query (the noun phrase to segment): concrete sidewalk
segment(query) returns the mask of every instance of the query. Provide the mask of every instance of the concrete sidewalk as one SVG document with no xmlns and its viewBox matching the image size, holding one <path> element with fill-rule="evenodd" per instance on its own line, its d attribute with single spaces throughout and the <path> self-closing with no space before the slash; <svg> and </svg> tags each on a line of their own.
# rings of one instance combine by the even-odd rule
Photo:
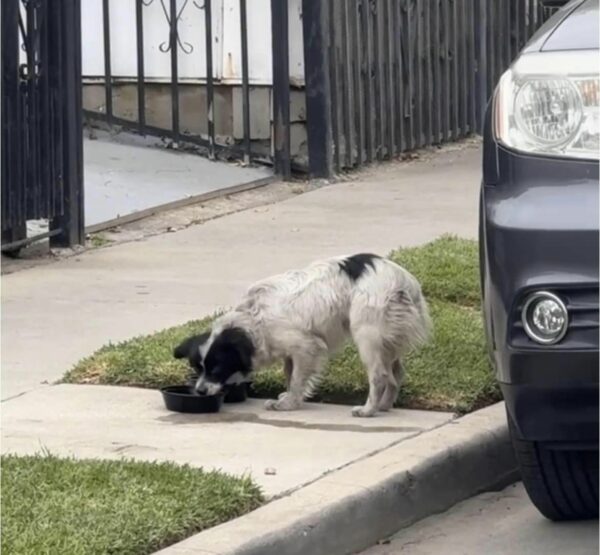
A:
<svg viewBox="0 0 600 555">
<path fill-rule="evenodd" d="M 128 458 L 175 461 L 237 473 L 249 473 L 274 501 L 245 516 L 192 537 L 164 551 L 169 554 L 274 555 L 341 555 L 366 547 L 404 525 L 513 477 L 515 465 L 507 434 L 503 407 L 498 404 L 458 420 L 448 413 L 397 410 L 370 420 L 351 418 L 350 407 L 308 405 L 304 410 L 287 414 L 265 412 L 260 401 L 227 406 L 217 415 L 182 415 L 167 412 L 157 391 L 101 386 L 49 385 L 80 359 L 104 345 L 212 314 L 218 308 L 233 305 L 251 282 L 322 257 L 368 251 L 385 254 L 395 247 L 421 244 L 445 233 L 476 237 L 480 155 L 479 147 L 464 144 L 418 161 L 381 165 L 359 174 L 355 179 L 306 193 L 277 204 L 249 209 L 176 232 L 87 252 L 68 259 L 2 276 L 2 452 L 32 453 L 47 449 L 52 453 L 81 457 Z"/>
<path fill-rule="evenodd" d="M 321 257 L 364 251 L 386 253 L 395 247 L 419 244 L 445 233 L 453 233 L 468 237 L 476 236 L 480 157 L 480 149 L 474 145 L 442 151 L 424 161 L 384 164 L 359 174 L 355 180 L 332 185 L 277 204 L 234 214 L 177 232 L 153 237 L 146 240 L 87 252 L 77 257 L 3 276 L 2 283 L 2 399 L 13 397 L 57 379 L 78 360 L 110 341 L 115 342 L 210 314 L 217 308 L 234 304 L 249 284 L 270 274 L 301 266 Z"/>
<path fill-rule="evenodd" d="M 218 469 L 237 475 L 251 475 L 269 497 L 289 492 L 349 463 L 451 421 L 452 414 L 431 411 L 397 410 L 373 419 L 357 419 L 350 416 L 350 407 L 307 403 L 303 410 L 287 413 L 277 413 L 263 410 L 264 401 L 252 400 L 238 404 L 226 404 L 219 414 L 199 415 L 173 413 L 166 410 L 159 391 L 109 386 L 91 386 L 63 384 L 38 390 L 2 404 L 2 452 L 33 454 L 46 449 L 56 455 L 92 458 L 154 460 L 169 461 L 212 469 Z"/>
</svg>

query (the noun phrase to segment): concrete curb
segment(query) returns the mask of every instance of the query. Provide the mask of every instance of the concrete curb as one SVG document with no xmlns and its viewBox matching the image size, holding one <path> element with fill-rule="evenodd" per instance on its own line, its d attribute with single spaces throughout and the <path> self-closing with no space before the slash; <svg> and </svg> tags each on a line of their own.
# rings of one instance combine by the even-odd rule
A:
<svg viewBox="0 0 600 555">
<path fill-rule="evenodd" d="M 283 498 L 277 499 L 249 514 L 196 535 L 160 551 L 161 555 L 345 555 L 357 552 L 424 517 L 446 510 L 456 503 L 483 491 L 507 485 L 517 479 L 517 469 L 507 429 L 503 403 L 498 403 L 407 440 L 329 474 Z"/>
</svg>

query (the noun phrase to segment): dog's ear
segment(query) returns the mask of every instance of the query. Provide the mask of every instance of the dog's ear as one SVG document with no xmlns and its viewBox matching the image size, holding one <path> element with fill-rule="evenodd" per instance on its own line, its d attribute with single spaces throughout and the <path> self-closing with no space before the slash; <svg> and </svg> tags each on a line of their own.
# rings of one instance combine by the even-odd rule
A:
<svg viewBox="0 0 600 555">
<path fill-rule="evenodd" d="M 174 349 L 173 354 L 174 358 L 179 359 L 185 358 L 189 358 L 193 353 L 193 351 L 198 349 L 210 336 L 210 331 L 202 334 L 189 337 Z"/>
</svg>

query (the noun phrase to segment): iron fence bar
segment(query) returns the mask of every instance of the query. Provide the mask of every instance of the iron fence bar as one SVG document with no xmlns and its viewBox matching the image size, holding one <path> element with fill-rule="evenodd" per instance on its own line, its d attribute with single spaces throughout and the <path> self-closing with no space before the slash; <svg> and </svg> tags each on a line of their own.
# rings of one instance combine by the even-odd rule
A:
<svg viewBox="0 0 600 555">
<path fill-rule="evenodd" d="M 212 6 L 212 0 L 204 0 L 205 26 L 206 67 L 207 124 L 209 147 L 209 159 L 215 159 L 215 120 L 213 66 Z"/>
<path fill-rule="evenodd" d="M 363 0 L 362 7 L 362 18 L 363 36 L 362 41 L 363 45 L 363 52 L 366 54 L 363 74 L 364 82 L 363 88 L 365 92 L 365 131 L 366 153 L 366 159 L 370 164 L 374 159 L 373 128 L 373 120 L 372 116 L 373 110 L 373 83 L 372 76 L 373 72 L 372 65 L 373 56 L 371 34 L 371 25 L 370 21 L 372 0 Z"/>
<path fill-rule="evenodd" d="M 502 4 L 503 8 L 503 23 L 505 30 L 504 58 L 504 62 L 503 66 L 505 70 L 510 64 L 512 60 L 511 47 L 511 36 L 510 13 L 510 2 L 506 2 Z"/>
<path fill-rule="evenodd" d="M 422 62 L 423 68 L 423 90 L 421 103 L 423 107 L 423 145 L 429 145 L 432 141 L 432 124 L 431 109 L 432 99 L 431 80 L 431 45 L 430 8 L 430 0 L 423 0 L 422 9 L 422 38 L 424 49 Z"/>
<path fill-rule="evenodd" d="M 345 146 L 345 155 L 346 167 L 353 166 L 354 139 L 353 118 L 354 97 L 353 93 L 352 72 L 352 64 L 350 56 L 350 46 L 348 43 L 350 39 L 350 34 L 348 10 L 348 0 L 341 0 L 341 5 L 342 17 L 340 21 L 342 32 L 342 74 L 344 83 L 343 92 L 343 102 Z"/>
<path fill-rule="evenodd" d="M 527 12 L 528 22 L 527 20 L 528 26 L 528 36 L 529 38 L 534 34 L 535 30 L 535 20 L 534 16 L 537 0 L 528 0 Z"/>
<path fill-rule="evenodd" d="M 39 135 L 37 131 L 37 106 L 35 56 L 35 46 L 34 42 L 36 30 L 34 26 L 35 20 L 35 4 L 32 2 L 25 5 L 26 14 L 24 43 L 26 43 L 26 68 L 24 77 L 24 82 L 27 92 L 27 110 L 25 121 L 27 132 L 25 159 L 29 162 L 25 164 L 26 180 L 30 185 L 26 191 L 24 202 L 25 220 L 32 214 L 37 214 L 37 200 L 39 196 L 39 182 L 37 172 L 38 166 L 36 142 Z"/>
<path fill-rule="evenodd" d="M 497 64 L 498 76 L 503 71 L 507 64 L 506 60 L 507 56 L 506 48 L 508 41 L 508 28 L 505 23 L 505 3 L 499 2 L 496 7 L 496 16 L 497 26 L 499 29 L 499 41 L 497 55 Z"/>
<path fill-rule="evenodd" d="M 387 154 L 390 159 L 395 155 L 395 118 L 394 85 L 393 43 L 393 26 L 390 0 L 384 0 L 384 16 L 383 21 L 384 25 L 385 63 L 387 69 L 386 74 L 386 110 L 387 116 L 386 120 L 387 136 Z"/>
<path fill-rule="evenodd" d="M 414 66 L 416 75 L 415 84 L 414 109 L 415 115 L 415 145 L 419 147 L 423 146 L 423 122 L 424 118 L 423 109 L 423 60 L 424 56 L 423 52 L 424 48 L 423 39 L 423 0 L 414 0 L 415 9 L 416 47 L 416 55 L 414 58 Z"/>
<path fill-rule="evenodd" d="M 138 113 L 138 132 L 143 135 L 146 122 L 145 105 L 145 68 L 144 59 L 143 4 L 143 0 L 136 0 L 136 45 L 137 67 L 137 91 Z"/>
<path fill-rule="evenodd" d="M 64 94 L 63 112 L 66 146 L 63 152 L 64 213 L 50 220 L 50 232 L 60 228 L 61 233 L 50 238 L 50 245 L 64 247 L 85 243 L 84 220 L 83 162 L 82 108 L 81 75 L 81 13 L 79 0 L 62 3 L 63 28 L 64 32 L 60 38 L 62 55 L 64 60 L 62 82 Z"/>
<path fill-rule="evenodd" d="M 170 25 L 170 35 L 169 40 L 171 71 L 171 92 L 172 124 L 173 134 L 175 142 L 179 142 L 180 128 L 179 105 L 179 83 L 178 60 L 178 26 L 179 16 L 177 8 L 177 0 L 170 0 L 170 7 L 169 11 L 170 15 L 169 21 Z"/>
<path fill-rule="evenodd" d="M 27 237 L 15 240 L 9 242 L 5 241 L 2 242 L 1 249 L 3 252 L 16 250 L 33 243 L 47 238 L 53 238 L 58 236 L 62 233 L 62 229 L 55 229 L 39 234 L 34 235 L 36 236 Z"/>
<path fill-rule="evenodd" d="M 442 122 L 442 140 L 447 141 L 450 137 L 450 76 L 449 53 L 449 39 L 448 24 L 449 20 L 448 3 L 446 0 L 441 0 L 442 12 L 441 20 L 442 38 L 442 45 L 441 58 L 443 62 L 442 67 L 442 100 L 441 104 Z"/>
<path fill-rule="evenodd" d="M 55 93 L 55 108 L 54 115 L 55 121 L 54 150 L 54 158 L 56 167 L 58 168 L 57 179 L 54 186 L 56 187 L 57 197 L 54 209 L 54 214 L 62 214 L 64 210 L 64 192 L 63 163 L 65 147 L 65 138 L 64 123 L 62 115 L 63 111 L 62 77 L 64 70 L 64 62 L 61 50 L 61 43 L 60 39 L 65 31 L 61 10 L 51 10 L 54 17 L 54 32 L 51 36 L 54 50 L 53 56 L 56 66 L 53 76 L 55 83 L 54 89 Z"/>
<path fill-rule="evenodd" d="M 106 112 L 109 123 L 113 115 L 112 81 L 110 32 L 110 13 L 109 4 L 110 0 L 102 0 L 103 22 L 103 31 L 104 63 L 104 70 L 105 100 Z"/>
<path fill-rule="evenodd" d="M 360 11 L 364 0 L 358 0 L 350 2 L 352 8 L 350 11 L 350 32 L 352 43 L 351 55 L 353 59 L 353 64 L 354 104 L 356 140 L 356 161 L 359 166 L 363 164 L 364 128 L 364 97 L 362 73 L 362 49 L 360 45 Z"/>
<path fill-rule="evenodd" d="M 477 78 L 476 57 L 476 41 L 475 28 L 477 24 L 475 10 L 475 3 L 480 0 L 467 0 L 469 3 L 469 31 L 468 35 L 469 47 L 468 59 L 469 75 L 469 128 L 471 133 L 477 132 L 477 114 L 476 91 Z"/>
<path fill-rule="evenodd" d="M 487 90 L 490 91 L 494 89 L 494 81 L 496 74 L 497 42 L 498 23 L 496 20 L 496 5 L 494 4 L 494 0 L 488 0 L 488 25 L 487 29 L 488 37 L 488 79 Z"/>
<path fill-rule="evenodd" d="M 475 101 L 477 118 L 477 132 L 481 133 L 485 117 L 485 113 L 487 105 L 487 67 L 486 63 L 487 59 L 487 0 L 480 1 L 476 0 L 475 3 L 476 11 L 475 9 L 476 16 L 475 21 L 480 23 L 475 28 L 475 39 L 477 67 L 477 80 Z"/>
<path fill-rule="evenodd" d="M 517 2 L 519 11 L 519 21 L 520 35 L 521 39 L 519 45 L 519 52 L 523 48 L 527 39 L 526 32 L 527 34 L 526 17 L 526 11 L 527 13 L 526 7 L 525 0 L 520 0 Z"/>
<path fill-rule="evenodd" d="M 40 118 L 41 130 L 41 135 L 43 146 L 40 153 L 42 164 L 42 172 L 47 182 L 53 183 L 52 151 L 52 147 L 50 135 L 51 123 L 50 100 L 49 44 L 49 19 L 51 15 L 46 4 L 46 12 L 43 17 L 44 19 L 41 29 L 40 41 L 41 45 L 40 56 L 41 92 L 42 102 Z M 44 195 L 43 202 L 42 217 L 51 213 L 51 194 L 54 190 L 54 186 L 47 186 L 42 188 Z"/>
<path fill-rule="evenodd" d="M 290 89 L 289 66 L 289 39 L 288 0 L 271 0 L 271 14 L 273 65 L 273 127 L 274 161 L 275 172 L 285 178 L 289 177 L 291 173 L 290 136 Z"/>
<path fill-rule="evenodd" d="M 307 129 L 309 160 L 309 172 L 312 177 L 319 178 L 331 177 L 333 160 L 332 141 L 332 102 L 330 82 L 330 63 L 328 39 L 332 40 L 329 34 L 329 2 L 314 2 L 314 0 L 302 0 L 302 16 L 303 34 L 306 107 L 307 116 L 306 121 Z"/>
<path fill-rule="evenodd" d="M 404 134 L 406 143 L 406 150 L 414 149 L 413 130 L 413 81 L 412 42 L 411 8 L 411 4 L 408 0 L 404 0 L 402 15 L 402 26 L 401 24 L 403 43 L 402 42 L 403 62 L 404 88 L 405 92 L 404 98 L 404 109 L 403 109 L 405 124 Z"/>
<path fill-rule="evenodd" d="M 403 102 L 404 96 L 403 66 L 402 62 L 403 50 L 401 35 L 401 9 L 400 2 L 394 1 L 392 4 L 393 13 L 392 14 L 393 25 L 392 38 L 396 46 L 393 50 L 395 69 L 395 78 L 394 85 L 396 92 L 396 109 L 395 107 L 396 118 L 394 122 L 397 150 L 397 155 L 405 149 L 404 140 L 404 106 Z"/>
<path fill-rule="evenodd" d="M 459 13 L 460 28 L 459 35 L 459 42 L 461 77 L 459 81 L 459 94 L 461 103 L 460 108 L 460 122 L 461 134 L 464 136 L 468 134 L 468 89 L 467 78 L 468 70 L 467 45 L 467 32 L 468 28 L 467 21 L 467 17 L 466 0 L 460 0 Z"/>
<path fill-rule="evenodd" d="M 248 42 L 247 15 L 247 9 L 246 0 L 239 0 L 240 12 L 241 51 L 242 79 L 242 100 L 243 122 L 244 159 L 244 164 L 249 164 L 251 155 L 250 132 L 250 103 L 249 80 Z"/>
<path fill-rule="evenodd" d="M 18 222 L 16 198 L 15 192 L 20 188 L 23 178 L 21 171 L 21 136 L 18 73 L 19 45 L 19 9 L 18 0 L 6 0 L 1 3 L 1 23 L 2 57 L 1 61 L 2 75 L 1 81 L 2 87 L 1 120 L 2 134 L 1 146 L 2 152 L 1 174 L 2 178 L 2 194 L 1 198 L 2 212 L 2 238 L 4 242 L 7 234 L 14 230 Z"/>
<path fill-rule="evenodd" d="M 518 16 L 517 7 L 515 2 L 508 2 L 511 13 L 511 22 L 510 26 L 511 32 L 511 57 L 515 57 L 516 54 L 519 50 L 519 43 L 520 39 L 518 23 L 517 20 Z"/>
<path fill-rule="evenodd" d="M 460 137 L 459 120 L 459 109 L 460 101 L 459 94 L 458 63 L 459 59 L 458 44 L 458 28 L 457 5 L 458 0 L 451 0 L 452 19 L 452 54 L 451 58 L 452 64 L 452 116 L 453 114 L 452 125 L 453 131 L 452 136 L 455 140 Z"/>
<path fill-rule="evenodd" d="M 374 0 L 371 5 L 373 7 L 372 18 L 373 60 L 374 72 L 373 78 L 375 106 L 374 114 L 375 132 L 375 151 L 377 160 L 381 160 L 383 156 L 384 120 L 383 92 L 382 87 L 382 66 L 380 52 L 380 12 L 379 5 L 382 0 Z"/>
<path fill-rule="evenodd" d="M 338 66 L 336 46 L 336 23 L 335 4 L 336 0 L 329 0 L 327 3 L 329 10 L 328 14 L 329 30 L 329 60 L 331 98 L 331 125 L 333 145 L 333 160 L 335 171 L 339 172 L 341 168 L 340 138 L 339 127 L 339 109 Z"/>
</svg>

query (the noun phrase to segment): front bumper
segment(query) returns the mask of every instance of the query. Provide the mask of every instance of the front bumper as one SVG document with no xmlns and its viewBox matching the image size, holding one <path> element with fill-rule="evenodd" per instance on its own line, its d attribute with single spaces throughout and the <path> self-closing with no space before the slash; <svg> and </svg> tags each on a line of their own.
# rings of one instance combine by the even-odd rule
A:
<svg viewBox="0 0 600 555">
<path fill-rule="evenodd" d="M 530 441 L 598 443 L 598 248 L 598 162 L 552 159 L 520 155 L 502 148 L 486 137 L 484 153 L 484 183 L 482 189 L 481 238 L 483 306 L 490 351 L 508 410 L 521 437 Z M 542 346 L 527 338 L 520 320 L 521 307 L 527 295 L 536 290 L 547 290 L 558 294 L 566 303 L 570 320 L 567 335 L 556 345 Z"/>
</svg>

